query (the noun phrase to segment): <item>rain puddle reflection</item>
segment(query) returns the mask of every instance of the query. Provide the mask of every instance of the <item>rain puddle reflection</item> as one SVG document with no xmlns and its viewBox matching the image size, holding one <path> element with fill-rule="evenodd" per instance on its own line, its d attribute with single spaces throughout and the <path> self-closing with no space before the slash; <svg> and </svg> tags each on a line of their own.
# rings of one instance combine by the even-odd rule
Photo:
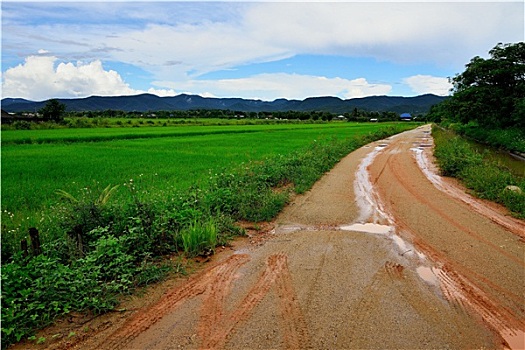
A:
<svg viewBox="0 0 525 350">
<path fill-rule="evenodd" d="M 348 231 L 362 232 L 383 235 L 387 235 L 393 230 L 392 226 L 376 224 L 374 223 L 366 223 L 364 224 L 360 223 L 356 223 L 351 225 L 343 225 L 339 227 L 341 230 Z"/>
</svg>

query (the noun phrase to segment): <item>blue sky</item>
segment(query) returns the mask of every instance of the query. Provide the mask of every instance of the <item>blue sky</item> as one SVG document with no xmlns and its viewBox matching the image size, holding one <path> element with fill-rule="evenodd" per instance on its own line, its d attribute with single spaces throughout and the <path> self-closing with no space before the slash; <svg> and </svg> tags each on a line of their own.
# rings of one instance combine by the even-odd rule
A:
<svg viewBox="0 0 525 350">
<path fill-rule="evenodd" d="M 55 97 L 84 97 L 94 95 L 129 95 L 147 92 L 162 96 L 189 93 L 205 96 L 254 98 L 268 100 L 280 98 L 301 99 L 313 96 L 337 96 L 344 99 L 374 95 L 411 96 L 427 93 L 446 95 L 450 87 L 447 78 L 463 71 L 465 65 L 474 56 L 487 56 L 487 52 L 499 42 L 506 43 L 524 41 L 524 3 L 507 1 L 491 2 L 392 2 L 216 2 L 170 1 L 148 2 L 125 1 L 109 2 L 22 2 L 2 1 L 2 97 L 20 97 L 35 100 L 43 100 Z"/>
</svg>

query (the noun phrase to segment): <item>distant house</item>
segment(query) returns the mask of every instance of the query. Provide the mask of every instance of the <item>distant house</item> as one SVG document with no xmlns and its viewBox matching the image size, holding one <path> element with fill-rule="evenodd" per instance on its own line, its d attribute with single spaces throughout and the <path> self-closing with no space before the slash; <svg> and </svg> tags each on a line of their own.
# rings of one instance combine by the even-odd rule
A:
<svg viewBox="0 0 525 350">
<path fill-rule="evenodd" d="M 336 117 L 333 117 L 332 121 L 333 120 L 342 120 L 340 121 L 346 120 L 346 117 L 344 115 L 340 115 Z"/>
<path fill-rule="evenodd" d="M 410 113 L 403 113 L 400 115 L 400 119 L 404 121 L 408 121 L 412 120 L 412 117 Z"/>
<path fill-rule="evenodd" d="M 20 115 L 13 113 L 9 113 L 2 109 L 1 112 L 1 124 L 10 124 L 16 121 L 37 122 L 41 121 L 43 120 L 36 115 L 37 114 L 30 113 L 26 113 L 22 115 Z"/>
<path fill-rule="evenodd" d="M 372 118 L 371 117 L 370 122 L 378 122 L 378 118 Z"/>
</svg>

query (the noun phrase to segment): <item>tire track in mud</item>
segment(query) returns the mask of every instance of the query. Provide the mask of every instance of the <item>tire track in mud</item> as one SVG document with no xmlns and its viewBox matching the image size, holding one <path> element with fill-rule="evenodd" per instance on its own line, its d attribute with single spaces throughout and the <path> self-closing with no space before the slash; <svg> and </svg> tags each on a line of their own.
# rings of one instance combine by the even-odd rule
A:
<svg viewBox="0 0 525 350">
<path fill-rule="evenodd" d="M 435 269 L 439 287 L 445 299 L 461 310 L 477 315 L 503 338 L 505 346 L 511 349 L 518 350 L 525 349 L 523 342 L 525 323 L 523 319 L 524 312 L 523 303 L 524 297 L 500 286 L 463 265 L 459 265 L 427 245 L 421 242 L 420 238 L 416 238 L 415 246 L 424 254 L 441 267 Z M 472 280 L 479 280 L 499 292 L 518 306 L 519 315 L 492 298 L 477 284 Z M 404 230 L 409 233 L 409 229 L 405 226 Z M 468 280 L 465 276 L 473 277 Z"/>
<path fill-rule="evenodd" d="M 463 310 L 454 310 L 440 306 L 434 304 L 418 291 L 414 291 L 412 281 L 418 277 L 406 270 L 404 265 L 388 260 L 376 271 L 367 287 L 363 290 L 362 295 L 355 307 L 355 320 L 354 324 L 358 326 L 370 324 L 369 317 L 386 323 L 390 322 L 393 327 L 399 327 L 399 321 L 404 320 L 403 312 L 413 315 L 410 309 L 414 310 L 424 325 L 419 324 L 422 328 L 434 326 L 438 322 L 442 327 L 439 331 L 439 337 L 444 347 L 448 344 L 453 344 L 452 339 L 459 328 L 468 333 L 468 330 L 463 328 L 464 314 Z M 396 300 L 404 306 L 394 310 L 400 314 L 384 314 L 382 302 Z M 358 341 L 349 348 L 362 348 L 363 344 L 358 342 L 363 333 L 363 328 L 352 329 L 349 338 Z M 407 340 L 405 347 L 412 347 L 417 344 Z M 374 337 L 375 330 L 370 329 L 366 332 L 373 332 L 367 336 Z M 446 312 L 447 323 L 436 321 L 443 319 Z"/>
<path fill-rule="evenodd" d="M 226 299 L 230 293 L 234 281 L 237 277 L 237 270 L 251 259 L 245 254 L 236 254 L 217 265 L 209 268 L 192 278 L 186 283 L 172 290 L 157 303 L 142 310 L 130 319 L 104 342 L 96 347 L 103 349 L 123 349 L 142 333 L 152 326 L 169 313 L 174 312 L 177 308 L 190 299 L 201 296 L 203 300 L 200 310 L 200 318 L 197 328 L 197 336 L 202 341 L 200 349 L 219 349 L 224 347 L 229 339 L 235 332 L 237 327 L 251 316 L 257 306 L 266 296 L 272 287 L 276 289 L 281 317 L 284 347 L 288 349 L 299 349 L 302 344 L 308 344 L 308 333 L 306 323 L 301 309 L 297 300 L 288 266 L 287 256 L 281 253 L 269 256 L 266 261 L 266 268 L 249 292 L 234 310 L 229 313 L 225 311 Z"/>
<path fill-rule="evenodd" d="M 400 164 L 399 160 L 394 157 L 389 157 L 387 161 L 388 166 L 395 177 L 398 183 L 416 199 L 437 214 L 447 222 L 455 227 L 459 230 L 467 234 L 495 250 L 500 254 L 517 263 L 524 267 L 525 267 L 525 262 L 521 259 L 509 253 L 480 235 L 474 232 L 464 225 L 456 221 L 452 216 L 447 214 L 443 209 L 439 207 L 427 198 L 416 192 L 406 179 L 410 178 L 406 172 Z"/>
<path fill-rule="evenodd" d="M 409 224 L 395 214 L 395 225 L 413 238 L 415 246 L 423 253 L 442 266 L 436 276 L 441 290 L 446 299 L 460 308 L 477 314 L 491 328 L 497 331 L 501 336 L 503 345 L 517 350 L 525 347 L 523 342 L 525 325 L 523 318 L 523 307 L 517 307 L 520 317 L 496 300 L 490 297 L 477 285 L 464 276 L 470 276 L 501 292 L 519 305 L 523 305 L 523 297 L 506 288 L 501 287 L 466 267 L 453 262 L 435 249 L 423 242 L 423 238 L 417 235 L 415 231 L 409 228 Z M 408 173 L 410 167 L 403 163 L 403 157 L 394 151 L 394 156 L 389 154 L 380 170 L 376 172 L 375 185 L 383 174 L 386 166 L 398 185 L 411 195 L 413 199 L 439 216 L 442 220 L 495 252 L 517 266 L 525 267 L 524 260 L 508 252 L 456 220 L 434 202 L 417 191 Z M 422 169 L 416 153 L 416 162 L 423 173 L 429 169 Z M 428 175 L 424 174 L 426 178 L 432 182 Z M 477 213 L 484 213 L 476 208 Z M 463 275 L 455 271 L 463 271 Z M 512 228 L 510 232 L 516 233 Z M 450 192 L 444 192 L 450 196 Z M 381 207 L 380 201 L 377 205 Z M 508 225 L 503 225 L 508 229 Z"/>
<path fill-rule="evenodd" d="M 284 339 L 284 348 L 295 349 L 300 348 L 300 344 L 304 344 L 308 343 L 308 336 L 307 327 L 301 310 L 298 304 L 294 289 L 292 283 L 287 261 L 287 256 L 281 253 L 269 256 L 266 262 L 266 268 L 255 284 L 231 315 L 223 317 L 219 322 L 212 324 L 201 322 L 199 329 L 201 329 L 201 335 L 207 335 L 207 338 L 203 338 L 202 349 L 216 349 L 223 348 L 227 342 L 227 339 L 233 335 L 237 326 L 248 319 L 251 315 L 256 307 L 268 293 L 272 287 L 276 288 L 279 301 L 279 308 L 281 312 L 281 322 L 283 322 Z M 207 328 L 211 328 L 211 331 L 203 331 Z M 210 294 L 210 298 L 214 297 Z"/>
<path fill-rule="evenodd" d="M 525 226 L 520 220 L 501 213 L 478 199 L 471 196 L 463 189 L 451 184 L 445 182 L 437 173 L 436 166 L 429 160 L 429 156 L 422 148 L 418 147 L 419 148 L 412 148 L 417 163 L 419 167 L 428 180 L 440 191 L 468 205 L 481 215 L 519 236 L 521 240 L 525 239 Z M 428 147 L 433 147 L 433 142 L 431 139 L 431 142 Z"/>
<path fill-rule="evenodd" d="M 405 232 L 413 237 L 416 248 L 432 260 L 443 266 L 438 270 L 456 271 L 462 274 L 460 275 L 470 276 L 474 279 L 503 294 L 510 299 L 517 305 L 523 305 L 525 301 L 525 296 L 518 294 L 513 290 L 505 288 L 488 279 L 488 278 L 463 265 L 451 262 L 446 256 L 423 242 L 420 238 L 411 233 L 410 228 L 404 223 L 400 222 L 399 227 Z M 525 317 L 525 305 L 521 309 L 521 315 Z"/>
<path fill-rule="evenodd" d="M 316 272 L 312 282 L 309 287 L 306 299 L 306 309 L 309 309 L 312 302 L 314 293 L 323 272 L 324 267 L 326 263 L 326 259 L 328 252 L 333 248 L 329 245 L 324 249 L 324 250 L 321 256 L 320 262 L 316 268 Z M 332 239 L 332 235 L 326 235 L 328 245 Z"/>
<path fill-rule="evenodd" d="M 101 349 L 116 349 L 123 348 L 140 334 L 145 331 L 157 322 L 167 314 L 175 309 L 189 299 L 195 297 L 204 293 L 217 282 L 223 285 L 232 280 L 234 276 L 233 273 L 242 265 L 246 263 L 250 258 L 246 255 L 234 255 L 217 265 L 208 268 L 192 278 L 186 283 L 181 286 L 176 288 L 169 292 L 155 304 L 142 310 L 137 314 L 133 316 L 119 329 L 110 335 L 108 339 L 97 347 Z"/>
</svg>

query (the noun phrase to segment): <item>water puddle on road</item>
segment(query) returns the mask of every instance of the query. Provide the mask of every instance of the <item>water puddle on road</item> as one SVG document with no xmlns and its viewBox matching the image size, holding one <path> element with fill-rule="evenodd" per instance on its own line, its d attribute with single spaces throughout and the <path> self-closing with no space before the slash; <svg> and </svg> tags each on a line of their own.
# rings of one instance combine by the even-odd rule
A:
<svg viewBox="0 0 525 350">
<path fill-rule="evenodd" d="M 389 216 L 383 208 L 374 190 L 369 177 L 368 168 L 370 166 L 377 155 L 389 145 L 386 144 L 381 144 L 375 147 L 361 162 L 355 174 L 354 191 L 360 212 L 357 222 L 365 222 L 367 221 L 378 222 L 382 219 L 389 219 Z"/>
<path fill-rule="evenodd" d="M 348 231 L 362 232 L 383 235 L 387 235 L 394 230 L 392 226 L 370 223 L 356 223 L 351 225 L 343 225 L 339 227 L 341 230 Z"/>
<path fill-rule="evenodd" d="M 420 266 L 416 268 L 417 275 L 426 282 L 433 285 L 438 286 L 439 286 L 439 281 L 438 276 L 436 272 L 438 272 L 439 274 L 440 269 L 431 267 L 424 266 Z"/>
<path fill-rule="evenodd" d="M 339 226 L 341 230 L 383 235 L 392 240 L 393 244 L 392 248 L 403 258 L 415 258 L 415 264 L 419 265 L 427 261 L 426 257 L 423 253 L 416 250 L 413 245 L 408 242 L 400 235 L 396 233 L 395 219 L 388 211 L 383 204 L 371 181 L 368 168 L 379 154 L 383 152 L 396 153 L 401 151 L 396 148 L 388 147 L 389 145 L 385 143 L 381 143 L 365 156 L 359 165 L 355 175 L 354 188 L 357 203 L 360 210 L 360 214 L 357 223 Z"/>
</svg>

